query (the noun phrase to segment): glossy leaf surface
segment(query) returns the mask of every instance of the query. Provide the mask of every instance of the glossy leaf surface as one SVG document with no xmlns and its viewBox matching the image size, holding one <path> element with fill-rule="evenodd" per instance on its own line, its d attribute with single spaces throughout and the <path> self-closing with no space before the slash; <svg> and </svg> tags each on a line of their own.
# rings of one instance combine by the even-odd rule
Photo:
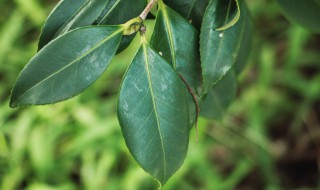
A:
<svg viewBox="0 0 320 190">
<path fill-rule="evenodd" d="M 126 23 L 129 20 L 138 17 L 143 10 L 147 4 L 147 0 L 109 0 L 109 2 L 102 14 L 101 13 L 99 20 L 96 22 L 100 25 L 114 25 Z M 123 36 L 123 38 L 120 45 L 118 50 L 117 53 L 122 51 L 123 50 L 128 47 L 128 46 L 132 41 L 135 36 L 135 34 L 134 34 L 127 36 Z"/>
<path fill-rule="evenodd" d="M 71 0 L 61 0 L 58 5 L 54 8 L 48 17 L 42 29 L 42 31 L 39 40 L 38 49 L 40 49 L 44 46 L 50 41 L 52 40 L 55 35 L 59 30 L 69 19 L 73 17 L 74 14 L 85 4 L 87 0 L 75 0 L 77 1 Z"/>
<path fill-rule="evenodd" d="M 187 153 L 189 134 L 189 114 L 187 100 L 187 96 L 188 90 L 182 81 L 169 64 L 156 52 L 143 42 L 125 75 L 120 89 L 118 103 L 118 117 L 127 146 L 134 157 L 144 170 L 153 176 L 159 181 L 164 184 L 172 174 L 176 172 L 183 162 Z"/>
<path fill-rule="evenodd" d="M 96 20 L 107 5 L 108 1 L 110 0 L 88 0 L 87 3 L 82 6 L 77 12 L 77 13 L 72 16 L 59 30 L 56 34 L 55 37 L 56 37 L 65 33 L 73 29 L 84 26 L 89 26 L 93 24 L 95 20 Z"/>
<path fill-rule="evenodd" d="M 201 69 L 200 65 L 199 44 L 199 34 L 195 27 L 192 25 L 180 15 L 170 8 L 161 2 L 159 2 L 159 7 L 156 19 L 155 27 L 150 43 L 159 54 L 169 63 L 170 63 L 180 76 L 183 77 L 187 84 L 192 90 L 196 94 L 201 84 Z M 190 122 L 191 126 L 195 123 L 196 117 L 196 108 L 194 100 L 191 94 L 189 94 L 188 99 L 190 109 Z"/>
<path fill-rule="evenodd" d="M 200 85 L 201 79 L 201 71 L 199 49 L 199 34 L 197 30 L 186 20 L 173 10 L 164 4 L 160 2 L 156 21 L 153 35 L 151 39 L 150 43 L 154 48 L 166 61 L 170 63 L 173 67 L 186 81 L 193 90 L 196 91 Z"/>
<path fill-rule="evenodd" d="M 103 25 L 111 25 L 122 24 L 126 22 L 131 19 L 138 17 L 142 11 L 143 11 L 147 4 L 147 0 L 120 0 L 114 1 L 116 0 L 109 0 L 114 3 L 113 7 L 112 5 L 110 11 L 104 10 L 105 15 L 101 19 L 98 24 Z"/>
<path fill-rule="evenodd" d="M 107 68 L 119 45 L 122 35 L 122 28 L 114 26 L 108 26 L 104 27 L 90 27 L 77 29 L 59 37 L 55 40 L 51 42 L 36 54 L 25 67 L 20 74 L 13 89 L 10 103 L 11 107 L 39 104 L 50 104 L 70 98 L 78 94 L 94 82 L 103 72 Z"/>
<path fill-rule="evenodd" d="M 108 0 L 107 4 L 99 16 L 95 22 L 95 24 L 99 24 L 101 20 L 109 14 L 112 13 L 112 12 L 117 5 L 119 4 L 120 0 Z M 120 22 L 119 24 L 121 24 Z"/>
<path fill-rule="evenodd" d="M 210 89 L 205 98 L 201 103 L 200 106 L 200 111 L 201 109 L 200 115 L 208 119 L 216 120 L 220 120 L 223 116 L 228 107 L 235 98 L 236 97 L 237 89 L 237 79 L 234 71 L 230 70 L 212 89 Z"/>
<path fill-rule="evenodd" d="M 234 66 L 234 69 L 237 75 L 239 75 L 244 68 L 246 64 L 250 54 L 252 43 L 252 37 L 253 33 L 252 28 L 252 21 L 250 15 L 251 14 L 247 14 L 244 34 L 241 40 L 240 44 L 240 48 L 238 53 L 236 59 Z"/>
<path fill-rule="evenodd" d="M 192 24 L 196 26 L 197 29 L 200 29 L 202 21 L 206 8 L 208 5 L 210 0 L 164 0 L 164 1 L 167 5 L 171 7 L 189 21 L 191 21 Z"/>
<path fill-rule="evenodd" d="M 299 24 L 300 25 L 317 32 L 320 32 L 320 1 L 318 0 L 277 0 L 284 13 L 290 20 Z"/>
<path fill-rule="evenodd" d="M 240 0 L 239 3 L 241 15 L 237 23 L 233 26 L 225 30 L 221 31 L 216 31 L 215 29 L 225 25 L 229 20 L 234 18 L 234 14 L 237 14 L 237 6 L 234 0 L 212 0 L 209 5 L 205 13 L 200 36 L 200 50 L 202 71 L 203 81 L 203 89 L 202 94 L 207 93 L 212 87 L 215 84 L 229 71 L 235 62 L 240 48 L 240 44 L 244 34 L 246 22 L 247 13 L 247 9 L 243 0 Z"/>
</svg>

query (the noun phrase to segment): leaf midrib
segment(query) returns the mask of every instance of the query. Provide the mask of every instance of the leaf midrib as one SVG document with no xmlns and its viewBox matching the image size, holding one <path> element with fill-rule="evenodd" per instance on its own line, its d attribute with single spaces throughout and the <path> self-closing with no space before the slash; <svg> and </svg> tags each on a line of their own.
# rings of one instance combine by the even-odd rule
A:
<svg viewBox="0 0 320 190">
<path fill-rule="evenodd" d="M 168 13 L 166 9 L 167 8 L 165 4 L 160 1 L 163 4 L 160 4 L 161 7 L 159 11 L 163 11 L 162 12 L 164 19 L 166 27 L 168 31 L 167 33 L 168 35 L 170 48 L 170 52 L 171 52 L 173 68 L 176 70 L 176 65 L 177 65 L 176 61 L 175 46 L 172 33 L 172 29 L 171 27 Z"/>
<path fill-rule="evenodd" d="M 61 36 L 61 34 L 70 21 L 72 21 L 75 17 L 84 7 L 88 5 L 91 0 L 86 0 L 72 16 L 64 23 L 54 35 L 53 38 L 57 38 L 60 34 Z"/>
<path fill-rule="evenodd" d="M 161 143 L 163 158 L 163 180 L 165 180 L 166 170 L 167 166 L 166 165 L 166 156 L 164 148 L 164 144 L 162 135 L 160 127 L 159 115 L 158 115 L 156 102 L 154 92 L 153 87 L 150 70 L 149 65 L 147 47 L 147 45 L 145 41 L 143 45 L 142 43 L 144 58 L 145 56 L 145 66 L 147 73 L 149 88 L 151 94 L 153 107 L 155 115 L 156 115 L 157 127 L 159 134 Z"/>
<path fill-rule="evenodd" d="M 105 38 L 95 46 L 86 52 L 82 55 L 66 65 L 60 69 L 50 75 L 49 75 L 45 78 L 37 83 L 33 86 L 17 97 L 16 100 L 17 100 L 30 91 L 38 86 L 52 77 L 57 74 L 61 72 L 72 65 L 88 55 L 99 47 L 107 41 L 121 32 L 122 32 L 123 29 L 121 28 L 117 30 L 116 30 L 113 34 Z"/>
<path fill-rule="evenodd" d="M 98 25 L 103 24 L 103 23 L 113 10 L 117 7 L 120 2 L 120 0 L 117 0 L 112 6 L 105 16 L 104 16 L 98 24 Z M 107 3 L 106 5 L 108 5 Z"/>
</svg>

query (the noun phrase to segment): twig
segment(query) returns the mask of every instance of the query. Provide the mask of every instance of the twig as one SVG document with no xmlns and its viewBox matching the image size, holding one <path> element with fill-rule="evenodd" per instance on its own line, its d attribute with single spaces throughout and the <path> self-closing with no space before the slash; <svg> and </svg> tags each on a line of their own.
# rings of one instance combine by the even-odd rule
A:
<svg viewBox="0 0 320 190">
<path fill-rule="evenodd" d="M 188 90 L 189 91 L 193 98 L 193 100 L 196 106 L 196 118 L 195 122 L 196 134 L 196 141 L 198 141 L 198 135 L 199 137 L 198 130 L 198 121 L 200 110 L 200 108 L 195 94 L 184 78 L 179 74 L 179 76 L 185 84 L 187 86 Z"/>
<path fill-rule="evenodd" d="M 143 20 L 145 20 L 148 14 L 151 10 L 154 5 L 157 1 L 158 0 L 151 0 L 147 6 L 142 13 L 141 13 L 139 17 Z"/>
</svg>

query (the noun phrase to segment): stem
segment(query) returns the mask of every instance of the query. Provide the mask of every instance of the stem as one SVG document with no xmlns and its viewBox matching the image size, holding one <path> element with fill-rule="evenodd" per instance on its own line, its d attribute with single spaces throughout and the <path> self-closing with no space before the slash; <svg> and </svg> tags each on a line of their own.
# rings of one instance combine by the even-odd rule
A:
<svg viewBox="0 0 320 190">
<path fill-rule="evenodd" d="M 154 5 L 155 3 L 156 5 L 157 0 L 151 0 L 148 4 L 146 8 L 144 10 L 140 15 L 139 17 L 143 20 L 145 20 L 148 14 L 151 10 Z"/>
<path fill-rule="evenodd" d="M 179 74 L 179 76 L 185 84 L 186 85 L 188 90 L 192 96 L 194 102 L 196 106 L 196 117 L 195 121 L 196 137 L 196 141 L 198 141 L 198 135 L 199 137 L 198 130 L 198 121 L 200 110 L 200 108 L 195 94 L 184 78 L 183 79 L 182 75 Z"/>
</svg>

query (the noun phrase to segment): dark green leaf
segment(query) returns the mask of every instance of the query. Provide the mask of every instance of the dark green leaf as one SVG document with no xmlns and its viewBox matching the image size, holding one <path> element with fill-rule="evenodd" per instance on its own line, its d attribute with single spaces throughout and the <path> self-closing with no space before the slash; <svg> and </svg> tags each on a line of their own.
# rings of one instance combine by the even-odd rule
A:
<svg viewBox="0 0 320 190">
<path fill-rule="evenodd" d="M 169 64 L 143 40 L 142 44 L 124 77 L 119 94 L 118 105 L 118 116 L 126 143 L 131 153 L 144 170 L 153 176 L 163 184 L 167 181 L 170 176 L 181 166 L 185 158 L 187 152 L 189 135 L 189 114 L 187 100 L 188 90 L 182 81 Z"/>
<path fill-rule="evenodd" d="M 107 16 L 108 14 L 112 13 L 113 9 L 119 4 L 120 0 L 108 0 L 108 2 L 104 9 L 101 13 L 97 19 L 94 24 L 99 24 L 103 18 Z M 120 24 L 122 23 L 117 23 Z"/>
<path fill-rule="evenodd" d="M 110 0 L 106 8 L 100 16 L 99 20 L 97 21 L 99 25 L 113 25 L 122 24 L 133 18 L 138 17 L 142 11 L 143 11 L 147 4 L 147 0 Z M 133 39 L 135 35 L 136 34 L 133 34 L 129 36 L 124 36 L 117 53 L 120 52 L 126 48 L 130 44 Z"/>
<path fill-rule="evenodd" d="M 241 14 L 240 18 L 237 23 L 233 26 L 225 30 L 221 31 L 214 30 L 228 23 L 237 13 L 237 6 L 235 0 L 211 0 L 205 13 L 201 30 L 200 39 L 200 47 L 201 61 L 203 81 L 203 89 L 202 94 L 207 93 L 212 87 L 215 84 L 231 69 L 236 60 L 237 56 L 244 33 L 246 24 L 247 10 L 244 0 L 240 0 L 239 3 Z"/>
<path fill-rule="evenodd" d="M 250 15 L 251 14 L 247 14 L 246 21 L 245 29 L 243 37 L 240 43 L 240 48 L 234 65 L 234 69 L 236 73 L 236 75 L 239 75 L 245 66 L 249 57 L 252 44 L 252 21 Z"/>
<path fill-rule="evenodd" d="M 240 13 L 239 0 L 235 0 L 237 8 L 237 10 L 235 14 L 231 20 L 227 19 L 230 20 L 224 24 L 224 25 L 220 27 L 215 29 L 215 30 L 220 31 L 225 30 L 231 27 L 237 23 L 240 17 Z M 230 11 L 229 9 L 228 11 Z"/>
<path fill-rule="evenodd" d="M 307 28 L 317 32 L 320 32 L 320 0 L 278 0 L 278 2 L 284 13 L 290 20 L 299 24 Z"/>
<path fill-rule="evenodd" d="M 42 31 L 39 40 L 38 49 L 40 49 L 44 46 L 50 41 L 52 40 L 55 35 L 64 24 L 85 4 L 87 0 L 61 0 L 59 3 L 53 10 L 48 17 L 42 29 Z"/>
<path fill-rule="evenodd" d="M 114 4 L 115 5 L 111 7 L 110 12 L 105 10 L 105 14 L 99 23 L 101 25 L 112 25 L 121 24 L 126 22 L 129 20 L 139 16 L 140 14 L 144 9 L 147 4 L 147 0 L 116 0 L 118 1 L 111 0 Z"/>
<path fill-rule="evenodd" d="M 171 64 L 178 74 L 184 78 L 186 82 L 191 88 L 195 94 L 200 86 L 201 80 L 201 72 L 199 50 L 199 34 L 197 30 L 186 20 L 181 16 L 173 10 L 164 4 L 160 0 L 154 31 L 150 43 L 154 48 L 167 62 Z M 193 98 L 190 93 L 189 102 L 189 106 L 192 107 L 190 115 L 190 122 L 192 125 L 195 121 L 196 111 L 195 103 Z"/>
<path fill-rule="evenodd" d="M 89 27 L 77 29 L 63 35 L 51 42 L 36 54 L 25 67 L 21 73 L 13 89 L 10 103 L 11 107 L 39 104 L 48 104 L 64 100 L 72 97 L 80 93 L 97 79 L 108 66 L 118 47 L 122 36 L 123 28 L 115 26 L 103 26 L 99 27 Z"/>
<path fill-rule="evenodd" d="M 107 5 L 108 1 L 110 0 L 88 0 L 86 4 L 85 4 L 62 26 L 56 34 L 55 37 L 56 37 L 65 33 L 73 29 L 84 26 L 89 26 L 93 24 L 95 20 L 96 20 Z"/>
<path fill-rule="evenodd" d="M 208 5 L 210 0 L 164 0 L 165 3 L 179 13 L 185 18 L 195 25 L 197 29 L 200 29 L 205 10 Z"/>
<path fill-rule="evenodd" d="M 230 104 L 234 99 L 236 97 L 237 87 L 237 81 L 235 73 L 233 70 L 231 70 L 211 89 L 210 89 L 205 98 L 201 103 L 200 106 L 200 111 L 201 109 L 200 115 L 208 119 L 217 120 L 221 120 L 225 112 Z"/>
<path fill-rule="evenodd" d="M 201 79 L 201 71 L 199 51 L 199 35 L 196 29 L 186 20 L 169 7 L 160 2 L 156 21 L 153 35 L 151 39 L 150 43 L 154 48 L 166 61 L 170 63 L 177 72 L 186 80 L 189 85 L 193 90 L 197 90 L 200 85 Z"/>
</svg>

